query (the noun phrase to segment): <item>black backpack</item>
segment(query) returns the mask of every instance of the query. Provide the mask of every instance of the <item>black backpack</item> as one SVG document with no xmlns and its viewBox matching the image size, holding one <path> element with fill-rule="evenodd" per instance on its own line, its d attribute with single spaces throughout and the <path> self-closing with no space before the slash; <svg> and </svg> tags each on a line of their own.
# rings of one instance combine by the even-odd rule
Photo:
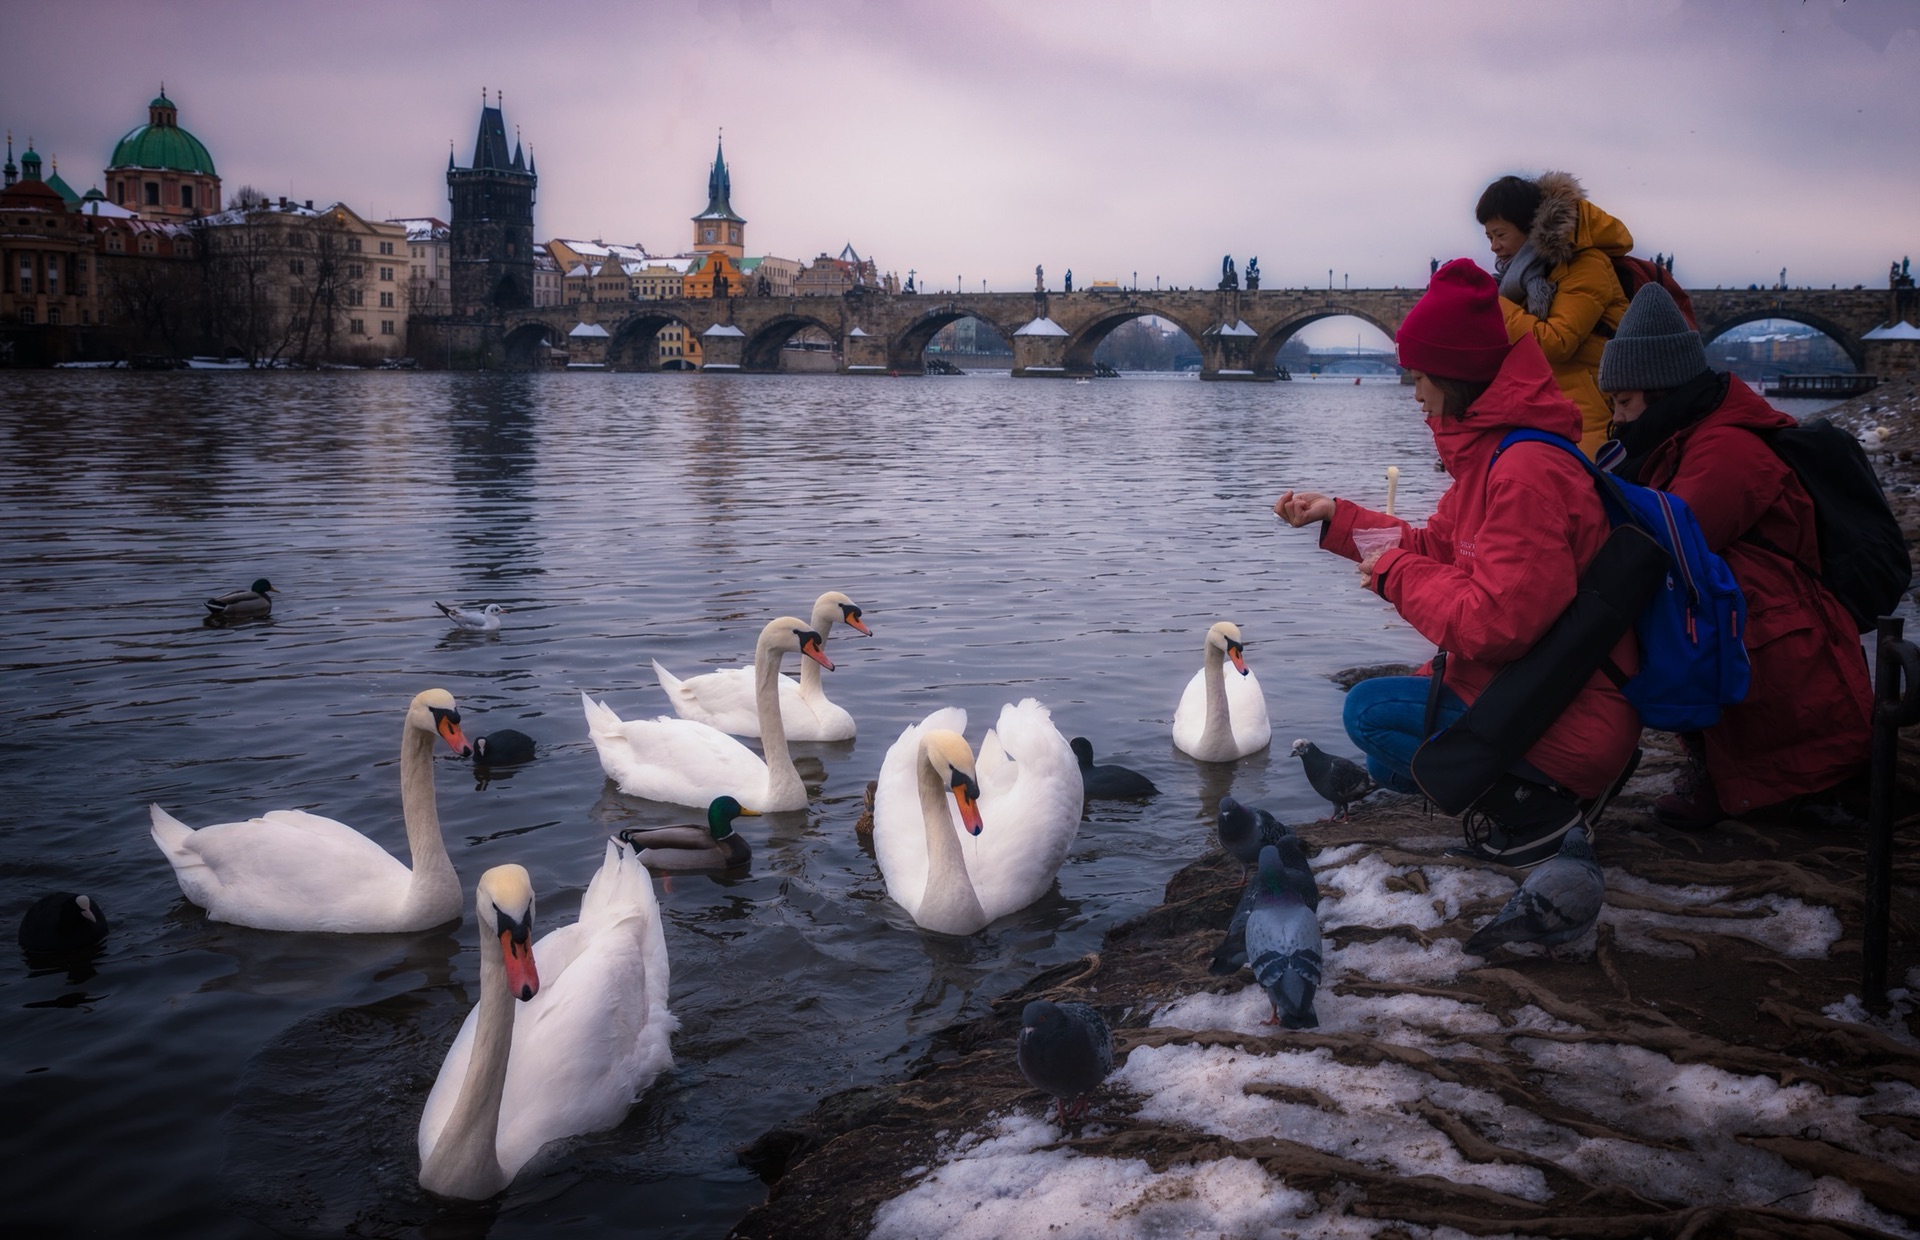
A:
<svg viewBox="0 0 1920 1240">
<path fill-rule="evenodd" d="M 1892 614 L 1912 582 L 1912 564 L 1905 536 L 1886 502 L 1880 483 L 1858 440 L 1824 418 L 1814 418 L 1795 426 L 1759 434 L 1793 471 L 1812 500 L 1816 518 L 1817 542 L 1822 569 L 1817 579 L 1848 609 L 1861 633 L 1872 631 L 1879 616 Z M 1751 529 L 1740 537 L 1785 558 L 1793 558 L 1783 549 Z"/>
</svg>

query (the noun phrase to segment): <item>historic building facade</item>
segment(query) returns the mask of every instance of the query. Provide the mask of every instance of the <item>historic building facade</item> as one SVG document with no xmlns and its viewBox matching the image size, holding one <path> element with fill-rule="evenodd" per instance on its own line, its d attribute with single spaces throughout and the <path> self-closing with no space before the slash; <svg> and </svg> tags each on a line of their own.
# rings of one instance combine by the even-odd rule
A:
<svg viewBox="0 0 1920 1240">
<path fill-rule="evenodd" d="M 480 317 L 495 311 L 533 307 L 535 247 L 533 225 L 537 171 L 517 141 L 509 157 L 502 109 L 497 97 L 495 106 L 483 106 L 471 167 L 458 168 L 450 152 L 447 173 L 451 211 L 450 236 L 451 245 L 452 311 L 457 317 Z"/>
<path fill-rule="evenodd" d="M 104 173 L 106 199 L 150 219 L 191 219 L 221 212 L 221 182 L 207 148 L 191 133 L 178 125 L 178 107 L 166 96 L 164 89 L 149 104 L 149 123 L 132 129 L 117 143 Z"/>
<path fill-rule="evenodd" d="M 101 285 L 92 223 L 86 215 L 72 209 L 59 192 L 44 182 L 40 156 L 29 146 L 15 172 L 9 140 L 5 187 L 0 189 L 0 321 L 27 327 L 91 326 L 101 323 Z"/>
<path fill-rule="evenodd" d="M 409 273 L 407 291 L 407 309 L 410 314 L 445 315 L 451 313 L 451 231 L 448 223 L 433 217 L 389 219 L 387 223 L 405 228 Z M 534 305 L 542 304 L 536 296 Z"/>
</svg>

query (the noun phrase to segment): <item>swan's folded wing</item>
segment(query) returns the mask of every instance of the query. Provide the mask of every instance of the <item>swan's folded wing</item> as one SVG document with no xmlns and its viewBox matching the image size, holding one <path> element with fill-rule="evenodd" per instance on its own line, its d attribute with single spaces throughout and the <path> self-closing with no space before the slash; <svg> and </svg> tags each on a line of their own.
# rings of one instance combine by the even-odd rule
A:
<svg viewBox="0 0 1920 1240">
<path fill-rule="evenodd" d="M 653 667 L 673 709 L 680 718 L 703 723 L 736 735 L 758 735 L 759 729 L 753 669 L 736 668 L 707 673 L 680 680 L 664 669 L 656 659 Z"/>
<path fill-rule="evenodd" d="M 1226 677 L 1229 714 L 1233 734 L 1240 747 L 1251 752 L 1270 744 L 1271 728 L 1267 704 L 1256 674 L 1250 671 L 1243 676 L 1229 672 Z M 1204 689 L 1200 706 L 1204 711 Z"/>
<path fill-rule="evenodd" d="M 1185 752 L 1197 745 L 1205 730 L 1206 699 L 1204 670 L 1193 674 L 1183 690 L 1174 714 L 1172 732 L 1175 742 Z"/>
<path fill-rule="evenodd" d="M 265 929 L 350 929 L 367 910 L 386 911 L 378 898 L 395 884 L 406 885 L 411 877 L 408 867 L 379 844 L 344 823 L 300 810 L 277 810 L 248 821 L 207 826 L 191 834 L 183 846 L 197 856 L 204 869 L 195 872 L 195 883 L 207 889 L 195 899 L 216 918 Z M 318 925 L 313 921 L 316 911 L 326 914 Z"/>
<path fill-rule="evenodd" d="M 1084 787 L 1076 759 L 1044 706 L 1032 698 L 1003 708 L 995 730 L 1011 764 L 1021 768 L 1017 783 L 991 791 L 983 786 L 981 808 L 984 830 L 968 855 L 968 865 L 983 906 L 994 917 L 1024 907 L 1046 891 L 1073 845 L 1084 804 Z"/>
</svg>

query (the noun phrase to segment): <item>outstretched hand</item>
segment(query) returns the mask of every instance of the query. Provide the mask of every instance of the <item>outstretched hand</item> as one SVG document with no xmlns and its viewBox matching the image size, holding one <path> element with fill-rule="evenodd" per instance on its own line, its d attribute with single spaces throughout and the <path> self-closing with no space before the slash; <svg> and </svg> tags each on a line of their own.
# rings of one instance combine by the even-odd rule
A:
<svg viewBox="0 0 1920 1240">
<path fill-rule="evenodd" d="M 1278 499 L 1273 507 L 1274 513 L 1291 526 L 1297 528 L 1311 523 L 1331 520 L 1335 514 L 1335 501 L 1332 497 L 1313 492 L 1297 492 L 1289 490 Z"/>
</svg>

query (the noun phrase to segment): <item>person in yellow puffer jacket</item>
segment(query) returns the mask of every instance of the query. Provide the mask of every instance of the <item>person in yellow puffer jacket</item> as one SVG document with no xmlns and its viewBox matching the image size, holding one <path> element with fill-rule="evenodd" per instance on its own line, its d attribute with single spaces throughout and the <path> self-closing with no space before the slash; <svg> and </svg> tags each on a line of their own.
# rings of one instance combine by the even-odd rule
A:
<svg viewBox="0 0 1920 1240">
<path fill-rule="evenodd" d="M 1545 172 L 1535 180 L 1506 176 L 1488 185 L 1475 208 L 1497 262 L 1495 268 L 1510 342 L 1531 334 L 1547 355 L 1560 390 L 1580 408 L 1582 416 L 1581 448 L 1591 457 L 1607 439 L 1612 411 L 1595 378 L 1603 350 L 1629 304 L 1611 261 L 1629 254 L 1634 240 L 1625 225 L 1590 202 L 1576 177 L 1564 172 Z"/>
</svg>

